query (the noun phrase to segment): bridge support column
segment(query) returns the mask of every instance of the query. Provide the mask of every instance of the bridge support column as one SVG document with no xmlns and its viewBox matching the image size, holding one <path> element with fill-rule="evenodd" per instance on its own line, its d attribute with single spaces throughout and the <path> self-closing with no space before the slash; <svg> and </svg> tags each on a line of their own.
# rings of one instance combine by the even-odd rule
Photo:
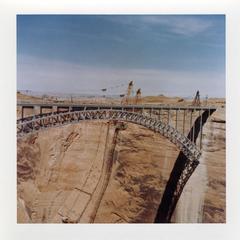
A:
<svg viewBox="0 0 240 240">
<path fill-rule="evenodd" d="M 185 135 L 185 122 L 186 114 L 186 110 L 184 110 L 183 115 L 183 135 Z"/>
<path fill-rule="evenodd" d="M 158 120 L 161 120 L 161 107 L 159 110 Z"/>
<path fill-rule="evenodd" d="M 52 113 L 57 112 L 58 112 L 58 107 L 56 106 L 52 106 Z"/>
<path fill-rule="evenodd" d="M 42 115 L 43 111 L 43 107 L 41 105 L 40 107 L 40 115 Z"/>
<path fill-rule="evenodd" d="M 175 126 L 176 130 L 178 130 L 177 126 L 178 128 L 178 110 L 176 110 L 176 116 L 175 120 L 176 122 Z"/>
<path fill-rule="evenodd" d="M 37 115 L 42 114 L 42 111 L 40 106 L 34 106 L 34 115 Z"/>
<path fill-rule="evenodd" d="M 192 115 L 193 111 L 191 109 L 190 118 L 190 126 L 189 124 L 190 128 L 191 129 L 192 127 Z M 192 141 L 193 140 L 193 136 L 192 131 L 190 131 L 190 134 L 189 139 Z"/>
<path fill-rule="evenodd" d="M 200 151 L 202 148 L 202 120 L 203 122 L 202 118 L 202 114 L 200 113 L 201 114 L 200 117 Z"/>
<path fill-rule="evenodd" d="M 167 124 L 169 124 L 170 120 L 170 109 L 166 110 L 168 111 L 167 118 Z"/>
<path fill-rule="evenodd" d="M 20 107 L 21 113 L 21 119 L 25 118 L 24 117 L 24 107 L 22 106 Z"/>
<path fill-rule="evenodd" d="M 194 142 L 195 144 L 196 142 L 197 136 L 195 139 L 195 132 L 196 128 L 195 130 L 196 126 L 196 121 L 193 122 L 192 131 L 192 139 Z M 194 117 L 194 110 L 193 112 L 193 119 Z M 199 118 L 198 117 L 198 119 L 199 119 Z"/>
</svg>

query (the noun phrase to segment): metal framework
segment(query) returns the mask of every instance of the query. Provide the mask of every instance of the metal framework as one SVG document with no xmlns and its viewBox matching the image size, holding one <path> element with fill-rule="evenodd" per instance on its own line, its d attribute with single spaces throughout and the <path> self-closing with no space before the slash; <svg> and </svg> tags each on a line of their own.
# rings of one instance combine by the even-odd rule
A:
<svg viewBox="0 0 240 240">
<path fill-rule="evenodd" d="M 193 161 L 197 161 L 200 157 L 201 153 L 194 143 L 173 127 L 168 124 L 163 123 L 163 122 L 151 117 L 137 113 L 118 110 L 82 110 L 84 111 L 66 112 L 56 114 L 52 114 L 41 117 L 33 118 L 30 120 L 26 120 L 24 121 L 18 120 L 17 127 L 17 134 L 18 138 L 25 136 L 27 134 L 51 127 L 64 125 L 73 123 L 77 123 L 81 121 L 91 120 L 117 120 L 130 122 L 144 126 L 159 133 L 169 139 L 173 143 L 186 155 L 189 160 Z"/>
<path fill-rule="evenodd" d="M 216 110 L 216 106 L 196 106 L 166 105 L 162 104 L 154 105 L 142 104 L 136 105 L 117 105 L 113 104 L 109 105 L 101 104 L 87 104 L 65 103 L 29 103 L 21 101 L 17 103 L 17 107 L 20 118 L 17 123 L 21 121 L 31 120 L 34 118 L 41 118 L 48 115 L 57 114 L 61 112 L 70 112 L 86 110 L 104 110 L 108 109 L 139 113 L 145 115 L 147 115 L 152 118 L 156 118 L 161 121 L 173 127 L 187 137 L 193 142 L 193 137 L 195 134 L 195 129 L 197 126 L 195 120 L 205 112 L 209 113 Z M 199 134 L 199 139 L 196 144 L 200 150 L 202 147 L 202 118 L 199 125 L 200 129 Z M 192 127 L 194 128 L 190 137 L 188 135 L 189 132 Z"/>
</svg>

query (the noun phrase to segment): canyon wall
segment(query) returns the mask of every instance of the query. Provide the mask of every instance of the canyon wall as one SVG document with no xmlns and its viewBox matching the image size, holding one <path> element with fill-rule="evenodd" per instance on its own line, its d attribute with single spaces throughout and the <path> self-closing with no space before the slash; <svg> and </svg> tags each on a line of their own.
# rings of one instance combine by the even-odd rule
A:
<svg viewBox="0 0 240 240">
<path fill-rule="evenodd" d="M 127 223 L 136 222 L 149 223 L 153 222 L 170 173 L 179 152 L 175 145 L 159 134 L 140 126 L 128 123 L 123 126 L 112 122 L 102 121 L 92 121 L 44 130 L 36 134 L 32 134 L 19 140 L 17 145 L 18 153 L 17 165 L 18 183 L 18 222 L 51 223 L 75 223 L 79 222 L 84 223 L 90 222 L 101 223 Z M 172 218 L 172 222 L 225 222 L 225 126 L 224 109 L 219 109 L 204 126 L 203 153 L 199 165 L 187 184 L 182 195 Z"/>
<path fill-rule="evenodd" d="M 188 181 L 178 202 L 176 209 L 172 218 L 172 222 L 189 223 L 224 223 L 226 220 L 226 183 L 225 179 L 226 175 L 226 148 L 225 144 L 226 138 L 225 108 L 219 108 L 208 120 L 203 129 L 203 144 L 202 155 L 200 159 L 200 163 L 193 174 Z"/>
<path fill-rule="evenodd" d="M 126 129 L 117 131 L 117 125 L 105 122 L 85 122 L 83 123 L 50 129 L 26 137 L 18 141 L 18 222 L 153 222 L 169 173 L 179 152 L 175 146 L 163 137 L 145 128 L 132 124 L 127 124 Z"/>
</svg>

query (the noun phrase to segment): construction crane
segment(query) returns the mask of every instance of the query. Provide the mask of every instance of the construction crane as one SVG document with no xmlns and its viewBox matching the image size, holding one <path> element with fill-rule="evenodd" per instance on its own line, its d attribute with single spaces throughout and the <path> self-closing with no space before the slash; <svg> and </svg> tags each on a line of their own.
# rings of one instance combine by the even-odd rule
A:
<svg viewBox="0 0 240 240">
<path fill-rule="evenodd" d="M 137 104 L 141 103 L 141 88 L 139 88 L 136 93 L 135 100 L 135 104 Z"/>
<path fill-rule="evenodd" d="M 192 103 L 192 106 L 200 106 L 201 104 L 200 99 L 200 95 L 199 90 L 197 91 Z"/>
<path fill-rule="evenodd" d="M 130 100 L 133 89 L 133 81 L 130 81 L 128 85 L 127 92 L 125 96 L 123 98 L 121 104 L 126 105 L 130 103 Z"/>
</svg>

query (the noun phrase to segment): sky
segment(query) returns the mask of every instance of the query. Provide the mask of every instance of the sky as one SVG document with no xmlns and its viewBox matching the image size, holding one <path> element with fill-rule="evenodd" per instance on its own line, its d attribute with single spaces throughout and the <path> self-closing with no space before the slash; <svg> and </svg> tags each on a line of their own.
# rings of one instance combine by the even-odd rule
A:
<svg viewBox="0 0 240 240">
<path fill-rule="evenodd" d="M 134 80 L 134 91 L 141 87 L 143 95 L 160 95 L 189 97 L 194 95 L 198 89 L 202 97 L 225 97 L 225 15 L 220 15 L 17 15 L 17 89 L 45 92 L 100 94 L 102 88 L 107 88 L 107 94 L 122 94 L 126 92 L 126 87 L 129 81 Z"/>
</svg>

